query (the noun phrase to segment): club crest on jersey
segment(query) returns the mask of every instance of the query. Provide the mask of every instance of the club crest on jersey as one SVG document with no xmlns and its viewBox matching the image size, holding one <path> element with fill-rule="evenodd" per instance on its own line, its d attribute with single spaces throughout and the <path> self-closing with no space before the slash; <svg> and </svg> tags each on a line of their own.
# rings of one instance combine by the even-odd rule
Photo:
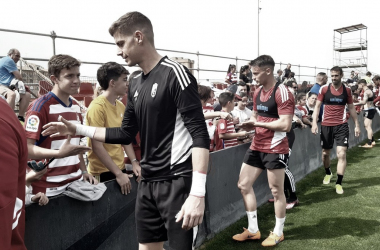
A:
<svg viewBox="0 0 380 250">
<path fill-rule="evenodd" d="M 154 83 L 152 87 L 151 94 L 152 98 L 154 98 L 156 96 L 158 84 L 156 83 Z"/>
<path fill-rule="evenodd" d="M 28 119 L 26 123 L 26 131 L 33 132 L 37 132 L 38 130 L 38 128 L 40 121 L 38 117 L 39 116 L 33 115 L 31 115 Z"/>
<path fill-rule="evenodd" d="M 136 91 L 134 95 L 134 99 L 135 103 L 137 100 L 138 95 L 139 95 L 138 91 Z"/>
</svg>

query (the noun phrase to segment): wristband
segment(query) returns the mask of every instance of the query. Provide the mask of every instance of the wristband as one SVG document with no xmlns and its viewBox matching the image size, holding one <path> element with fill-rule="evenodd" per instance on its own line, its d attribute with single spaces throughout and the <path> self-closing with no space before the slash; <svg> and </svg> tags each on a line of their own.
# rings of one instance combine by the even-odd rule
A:
<svg viewBox="0 0 380 250">
<path fill-rule="evenodd" d="M 203 173 L 197 171 L 193 171 L 192 176 L 192 183 L 190 193 L 190 195 L 203 198 L 205 196 L 206 190 L 206 179 L 207 175 Z"/>
<path fill-rule="evenodd" d="M 94 136 L 96 129 L 96 127 L 87 126 L 79 124 L 76 124 L 76 134 L 74 135 L 80 135 L 91 138 L 91 140 Z"/>
<path fill-rule="evenodd" d="M 85 174 L 87 174 L 89 172 L 85 170 L 86 171 L 82 171 L 82 175 Z"/>
<path fill-rule="evenodd" d="M 139 161 L 135 158 L 136 159 L 131 160 L 131 163 L 136 161 L 137 162 Z"/>
</svg>

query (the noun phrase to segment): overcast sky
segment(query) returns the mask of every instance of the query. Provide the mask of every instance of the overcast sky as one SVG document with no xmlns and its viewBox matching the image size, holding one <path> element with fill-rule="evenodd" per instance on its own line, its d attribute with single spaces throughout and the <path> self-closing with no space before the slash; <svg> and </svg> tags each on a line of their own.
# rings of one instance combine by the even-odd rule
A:
<svg viewBox="0 0 380 250">
<path fill-rule="evenodd" d="M 257 0 L 219 1 L 201 0 L 184 1 L 176 0 L 137 0 L 133 1 L 125 0 L 90 0 L 63 1 L 41 0 L 29 1 L 25 0 L 2 1 L 2 12 L 0 16 L 0 28 L 49 34 L 53 29 L 57 35 L 113 42 L 112 37 L 107 33 L 110 24 L 128 11 L 140 11 L 153 21 L 156 48 L 176 50 L 249 59 L 254 59 L 258 56 L 257 45 L 257 10 L 258 4 Z M 302 69 L 299 73 L 297 65 L 327 68 L 333 66 L 333 29 L 362 23 L 368 27 L 368 69 L 375 72 L 380 72 L 380 62 L 376 57 L 380 55 L 380 23 L 378 19 L 380 7 L 380 1 L 371 0 L 320 0 L 316 1 L 306 0 L 261 0 L 260 5 L 260 54 L 270 54 L 276 62 L 291 63 L 296 74 L 314 75 L 316 69 Z M 19 48 L 22 57 L 50 58 L 53 52 L 51 39 L 47 37 L 40 37 L 4 32 L 0 32 L 0 55 L 4 56 L 11 47 Z M 108 61 L 124 62 L 116 56 L 116 46 L 104 45 L 56 39 L 56 52 L 69 54 L 83 61 L 107 62 Z M 228 64 L 236 62 L 234 60 L 200 57 L 199 68 L 227 70 Z M 97 65 L 82 67 L 82 74 L 92 76 L 96 74 Z M 177 53 L 161 52 L 162 55 L 185 57 L 195 60 L 195 67 L 197 67 L 196 56 Z M 200 73 L 200 78 L 224 78 L 225 73 L 212 74 L 208 73 Z M 245 63 L 238 62 L 238 68 Z M 47 65 L 38 61 L 43 66 Z"/>
</svg>

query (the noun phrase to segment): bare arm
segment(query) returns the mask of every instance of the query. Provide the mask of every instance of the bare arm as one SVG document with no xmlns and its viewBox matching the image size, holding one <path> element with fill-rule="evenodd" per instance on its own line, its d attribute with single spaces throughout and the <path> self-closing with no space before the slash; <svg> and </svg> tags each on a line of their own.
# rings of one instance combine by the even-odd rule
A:
<svg viewBox="0 0 380 250">
<path fill-rule="evenodd" d="M 246 131 L 240 131 L 242 132 L 235 133 L 231 133 L 219 134 L 219 138 L 222 139 L 226 140 L 227 139 L 232 139 L 240 137 L 245 137 L 249 135 Z"/>
<path fill-rule="evenodd" d="M 313 116 L 312 127 L 311 131 L 313 134 L 317 134 L 318 133 L 318 129 L 317 124 L 319 114 L 321 105 L 322 105 L 322 102 L 318 100 L 317 99 L 316 104 L 314 108 Z"/>
<path fill-rule="evenodd" d="M 255 125 L 257 127 L 261 127 L 274 131 L 285 132 L 289 132 L 291 128 L 292 118 L 293 118 L 293 114 L 289 115 L 279 115 L 279 119 L 274 121 L 265 123 L 263 122 L 256 122 Z"/>
<path fill-rule="evenodd" d="M 61 158 L 74 155 L 82 154 L 90 150 L 91 148 L 86 146 L 70 144 L 71 137 L 69 136 L 65 142 L 59 150 L 55 150 L 51 149 L 43 148 L 35 145 L 36 140 L 27 138 L 28 156 L 29 158 L 34 159 L 40 159 Z"/>
<path fill-rule="evenodd" d="M 133 169 L 134 174 L 138 177 L 136 181 L 139 182 L 141 178 L 141 167 L 138 161 L 137 160 L 133 147 L 132 143 L 131 143 L 127 145 L 123 145 L 123 146 L 128 158 L 132 161 L 131 162 Z"/>
<path fill-rule="evenodd" d="M 302 120 L 303 123 L 308 125 L 312 126 L 312 122 L 306 117 L 303 117 Z"/>
<path fill-rule="evenodd" d="M 349 111 L 350 115 L 353 119 L 355 123 L 355 136 L 358 137 L 360 133 L 360 127 L 357 117 L 355 106 L 352 104 L 348 104 Z"/>
<path fill-rule="evenodd" d="M 204 113 L 205 120 L 217 118 L 227 119 L 231 119 L 231 115 L 229 113 L 223 112 L 206 112 L 208 113 Z"/>
<path fill-rule="evenodd" d="M 358 102 L 353 104 L 354 106 L 361 105 L 365 105 L 367 103 L 369 96 L 368 98 L 368 93 L 366 90 L 365 92 L 362 100 Z"/>
<path fill-rule="evenodd" d="M 17 79 L 21 81 L 23 80 L 22 77 L 22 76 L 18 70 L 14 71 L 12 73 L 15 77 Z"/>
</svg>

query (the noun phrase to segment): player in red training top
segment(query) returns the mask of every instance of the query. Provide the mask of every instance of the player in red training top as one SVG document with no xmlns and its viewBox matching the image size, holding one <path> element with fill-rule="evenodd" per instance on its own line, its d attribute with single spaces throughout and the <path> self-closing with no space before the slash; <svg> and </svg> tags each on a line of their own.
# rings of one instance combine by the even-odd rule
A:
<svg viewBox="0 0 380 250">
<path fill-rule="evenodd" d="M 317 118 L 319 114 L 320 106 L 324 103 L 324 111 L 321 126 L 321 134 L 322 158 L 324 167 L 327 175 L 324 177 L 323 184 L 329 184 L 332 177 L 330 166 L 330 150 L 333 148 L 334 140 L 336 140 L 337 148 L 337 155 L 338 159 L 337 170 L 336 192 L 339 194 L 343 194 L 342 181 L 345 170 L 347 164 L 346 159 L 346 152 L 349 145 L 348 143 L 349 137 L 349 129 L 347 121 L 346 109 L 346 105 L 348 106 L 350 115 L 355 122 L 355 136 L 359 136 L 360 130 L 355 108 L 353 104 L 353 100 L 350 88 L 343 86 L 341 80 L 343 76 L 343 72 L 341 68 L 336 66 L 330 70 L 332 82 L 330 84 L 323 86 L 320 90 L 313 115 L 313 123 L 311 132 L 317 134 L 318 130 L 317 123 Z"/>
<path fill-rule="evenodd" d="M 284 240 L 283 230 L 286 212 L 286 199 L 284 193 L 284 179 L 285 169 L 288 157 L 289 147 L 286 132 L 290 132 L 295 103 L 293 96 L 283 84 L 277 83 L 273 74 L 275 63 L 271 56 L 263 55 L 250 62 L 251 70 L 253 74 L 253 78 L 261 87 L 256 90 L 253 97 L 254 104 L 253 111 L 250 121 L 242 123 L 241 127 L 247 131 L 255 129 L 255 136 L 244 158 L 238 182 L 238 186 L 241 191 L 247 213 L 248 221 L 248 229 L 244 229 L 244 233 L 233 236 L 233 240 L 244 241 L 250 239 L 260 239 L 261 235 L 258 228 L 257 217 L 257 206 L 255 194 L 252 187 L 254 183 L 263 170 L 267 169 L 268 181 L 274 200 L 274 204 L 276 220 L 276 224 L 274 229 L 266 240 L 262 242 L 262 246 L 273 246 Z"/>
</svg>

